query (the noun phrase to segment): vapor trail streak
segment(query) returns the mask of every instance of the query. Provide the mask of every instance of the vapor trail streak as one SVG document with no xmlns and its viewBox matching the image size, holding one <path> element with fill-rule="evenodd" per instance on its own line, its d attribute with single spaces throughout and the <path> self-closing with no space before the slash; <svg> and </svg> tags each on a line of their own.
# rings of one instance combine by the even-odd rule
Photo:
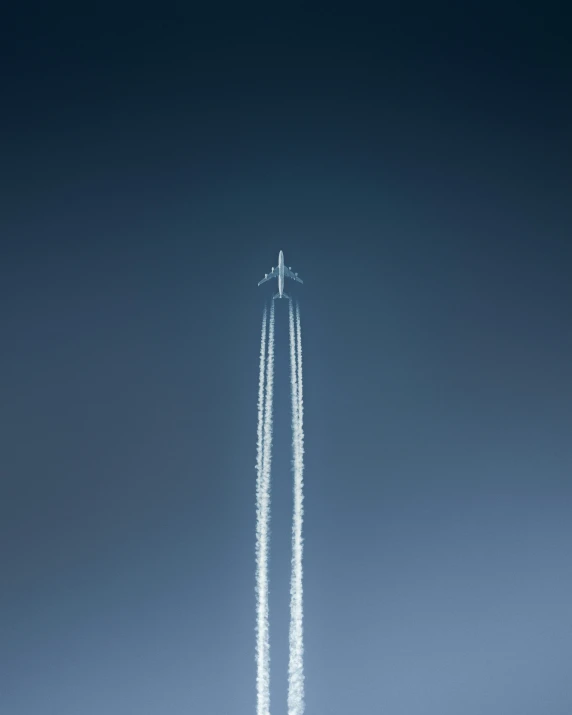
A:
<svg viewBox="0 0 572 715">
<path fill-rule="evenodd" d="M 265 666 L 268 636 L 267 609 L 267 587 L 265 581 L 265 565 L 263 561 L 263 548 L 262 543 L 264 539 L 262 524 L 262 497 L 264 444 L 263 440 L 264 420 L 264 393 L 265 381 L 267 326 L 267 309 L 265 305 L 262 320 L 259 371 L 257 443 L 257 451 L 256 470 L 257 474 L 256 491 L 256 512 L 257 516 L 256 531 L 256 605 L 257 612 L 256 629 L 257 698 L 257 715 L 265 715 L 268 710 L 263 708 L 268 696 L 268 686 Z"/>
<path fill-rule="evenodd" d="M 304 709 L 303 616 L 303 569 L 302 565 L 303 547 L 302 533 L 303 515 L 303 463 L 304 447 L 301 325 L 299 305 L 296 305 L 296 324 L 294 330 L 294 319 L 292 305 L 290 301 L 289 312 L 292 409 L 294 479 L 294 503 L 292 533 L 292 561 L 291 565 L 290 608 L 288 708 L 289 715 L 303 715 Z"/>
<path fill-rule="evenodd" d="M 262 469 L 263 449 L 264 399 L 265 367 L 267 330 L 267 309 L 265 305 L 262 320 L 259 366 L 259 382 L 257 407 L 258 411 L 257 436 L 257 458 L 256 462 L 257 482 L 257 496 L 260 486 Z"/>
<path fill-rule="evenodd" d="M 292 302 L 290 299 L 289 304 L 289 335 L 290 357 L 290 365 L 292 421 L 292 456 L 293 470 L 295 473 L 296 465 L 296 459 L 298 444 L 298 423 L 299 403 L 297 382 L 298 376 L 297 369 L 296 346 L 295 321 Z"/>
<path fill-rule="evenodd" d="M 270 715 L 270 657 L 268 587 L 268 562 L 270 527 L 270 491 L 273 403 L 274 355 L 274 302 L 271 303 L 268 337 L 268 354 L 265 362 L 266 322 L 266 308 L 263 315 L 260 360 L 258 416 L 257 485 L 256 495 L 257 503 L 256 548 L 257 640 L 256 654 L 257 666 L 257 715 Z M 267 376 L 264 380 L 264 370 Z"/>
</svg>

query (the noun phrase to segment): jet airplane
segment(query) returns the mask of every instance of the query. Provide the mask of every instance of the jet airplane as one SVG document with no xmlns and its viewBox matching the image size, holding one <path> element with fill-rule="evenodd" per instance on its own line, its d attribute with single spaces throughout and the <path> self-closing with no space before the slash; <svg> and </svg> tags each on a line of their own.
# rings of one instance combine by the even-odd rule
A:
<svg viewBox="0 0 572 715">
<path fill-rule="evenodd" d="M 279 298 L 290 298 L 284 291 L 284 278 L 287 277 L 298 282 L 303 283 L 302 279 L 299 277 L 297 272 L 292 272 L 291 267 L 286 267 L 284 263 L 284 255 L 282 250 L 280 250 L 278 260 L 278 267 L 273 267 L 270 273 L 265 274 L 265 276 L 258 284 L 258 286 L 267 281 L 273 278 L 278 278 L 278 292 L 273 297 L 274 299 Z"/>
</svg>

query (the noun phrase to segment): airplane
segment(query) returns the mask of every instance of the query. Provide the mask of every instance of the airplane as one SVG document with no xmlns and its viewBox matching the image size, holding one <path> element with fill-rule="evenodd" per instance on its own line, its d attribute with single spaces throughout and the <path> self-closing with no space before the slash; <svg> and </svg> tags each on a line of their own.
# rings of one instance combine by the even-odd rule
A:
<svg viewBox="0 0 572 715">
<path fill-rule="evenodd" d="M 292 272 L 291 267 L 286 267 L 284 264 L 284 255 L 282 250 L 280 250 L 278 260 L 278 266 L 272 268 L 271 272 L 266 274 L 264 278 L 258 283 L 258 286 L 267 281 L 275 277 L 278 279 L 278 292 L 273 297 L 273 299 L 280 298 L 291 298 L 284 291 L 284 278 L 287 277 L 298 282 L 303 283 L 302 279 L 299 277 L 297 272 Z"/>
</svg>

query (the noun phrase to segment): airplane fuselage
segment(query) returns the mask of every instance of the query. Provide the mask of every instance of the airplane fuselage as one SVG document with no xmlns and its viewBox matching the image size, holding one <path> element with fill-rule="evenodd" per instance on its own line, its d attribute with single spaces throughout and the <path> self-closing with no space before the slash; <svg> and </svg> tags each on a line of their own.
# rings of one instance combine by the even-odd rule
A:
<svg viewBox="0 0 572 715">
<path fill-rule="evenodd" d="M 284 283 L 284 257 L 283 252 L 281 249 L 279 253 L 278 270 L 278 289 L 279 297 L 281 298 L 283 297 Z"/>
</svg>

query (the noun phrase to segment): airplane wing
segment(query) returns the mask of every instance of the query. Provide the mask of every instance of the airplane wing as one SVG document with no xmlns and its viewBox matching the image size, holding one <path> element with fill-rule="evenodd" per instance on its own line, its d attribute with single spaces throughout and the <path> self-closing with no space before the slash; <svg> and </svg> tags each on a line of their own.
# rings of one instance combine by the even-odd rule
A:
<svg viewBox="0 0 572 715">
<path fill-rule="evenodd" d="M 263 283 L 273 278 L 278 276 L 278 271 L 277 269 L 273 267 L 270 273 L 266 274 L 264 278 L 260 281 L 258 282 L 258 286 L 259 286 Z"/>
<path fill-rule="evenodd" d="M 303 283 L 302 279 L 299 277 L 297 273 L 292 272 L 289 268 L 285 266 L 284 269 L 284 274 L 289 278 L 298 282 Z"/>
</svg>

